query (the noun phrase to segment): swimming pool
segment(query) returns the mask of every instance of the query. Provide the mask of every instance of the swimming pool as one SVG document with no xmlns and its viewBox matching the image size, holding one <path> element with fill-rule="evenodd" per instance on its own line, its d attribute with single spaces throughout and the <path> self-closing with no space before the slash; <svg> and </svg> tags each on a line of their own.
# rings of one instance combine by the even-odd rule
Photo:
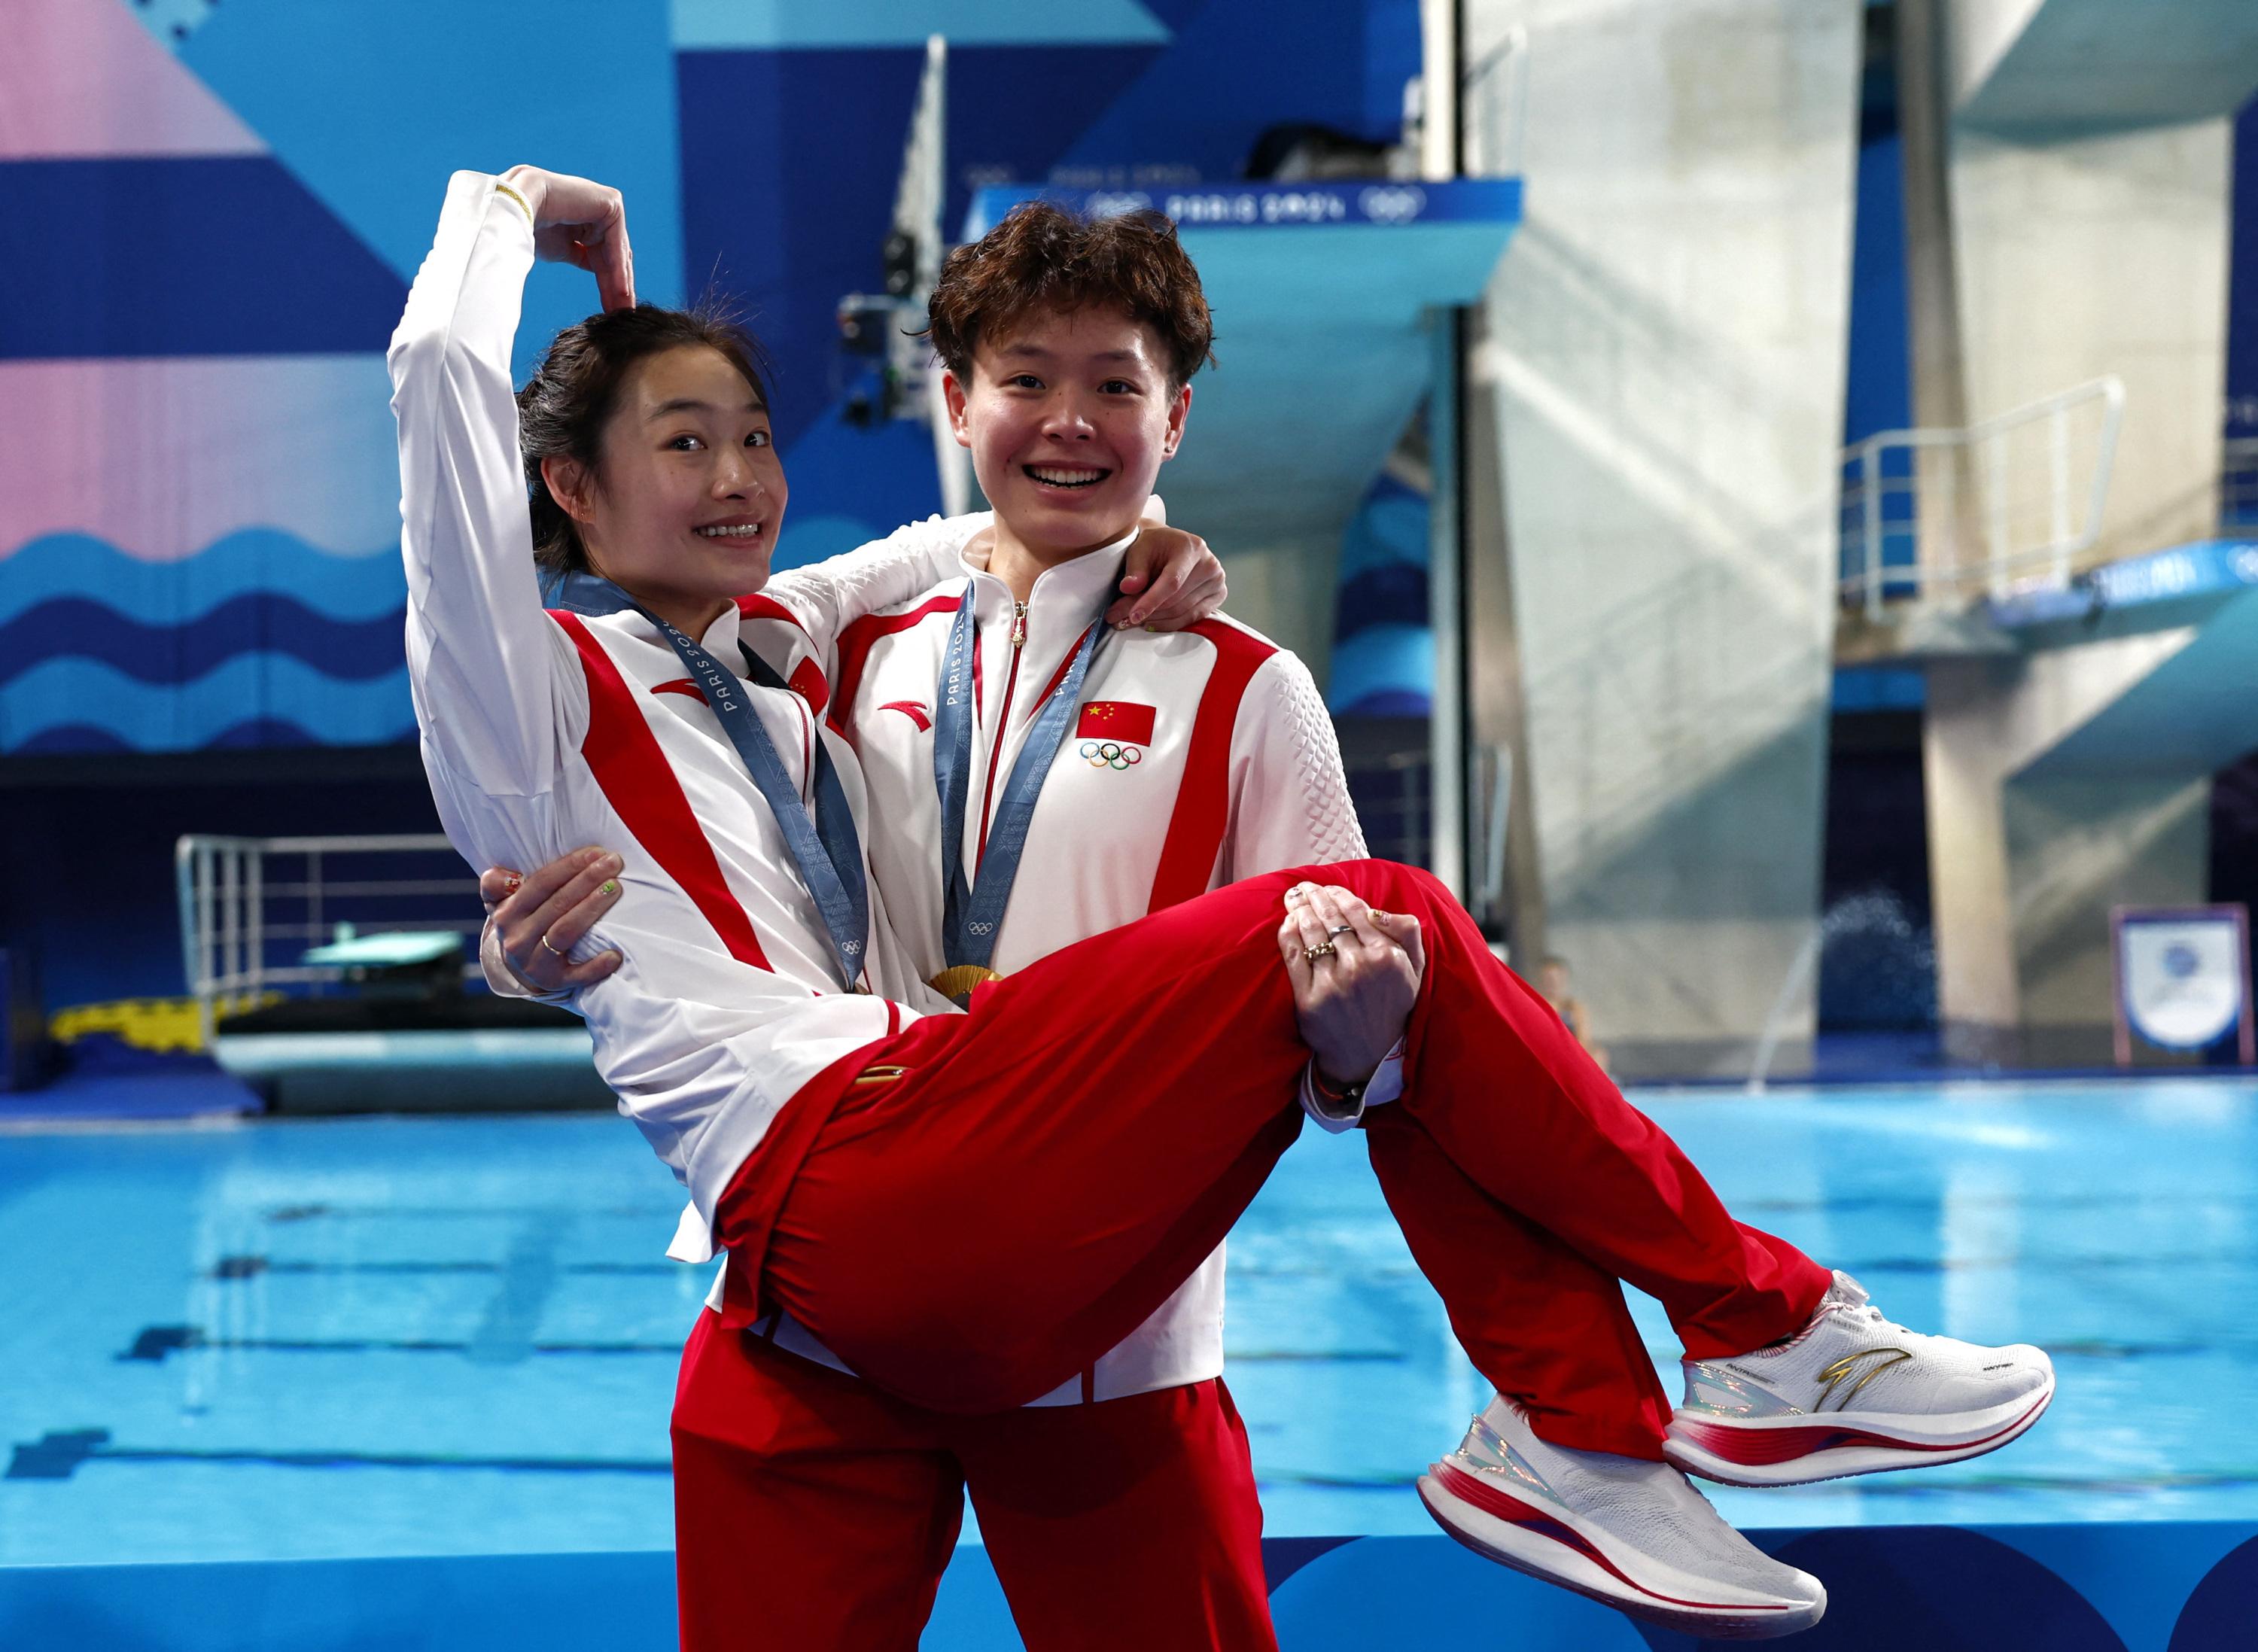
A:
<svg viewBox="0 0 2258 1652">
<path fill-rule="evenodd" d="M 665 1423 L 678 1347 L 707 1280 L 663 1258 L 679 1200 L 632 1129 L 603 1117 L 316 1120 L 0 1133 L 0 1248 L 11 1288 L 0 1324 L 0 1565 L 664 1549 L 671 1542 Z M 2258 1519 L 2258 1441 L 2243 1398 L 2258 1382 L 2258 1334 L 2244 1318 L 2258 1276 L 2258 1082 L 2189 1079 L 1774 1091 L 1763 1098 L 1649 1091 L 1636 1098 L 1684 1142 L 1738 1213 L 1859 1275 L 1892 1317 L 1966 1337 L 2034 1340 L 2055 1352 L 2062 1390 L 2049 1417 L 2014 1448 L 1966 1464 L 1791 1491 L 1716 1493 L 1727 1516 L 1747 1526 Z M 1307 1134 L 1232 1237 L 1228 1348 L 1274 1535 L 1430 1531 L 1409 1484 L 1487 1396 L 1396 1235 L 1354 1139 Z M 1666 1325 L 1645 1302 L 1637 1310 L 1658 1358 L 1675 1360 Z"/>
</svg>

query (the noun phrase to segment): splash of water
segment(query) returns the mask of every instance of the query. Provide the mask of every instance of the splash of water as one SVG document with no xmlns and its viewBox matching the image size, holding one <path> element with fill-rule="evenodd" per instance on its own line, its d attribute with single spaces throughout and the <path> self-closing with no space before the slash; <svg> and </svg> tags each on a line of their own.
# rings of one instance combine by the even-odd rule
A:
<svg viewBox="0 0 2258 1652">
<path fill-rule="evenodd" d="M 1915 924 L 1895 893 L 1878 889 L 1843 897 L 1828 908 L 1814 924 L 1790 964 L 1757 1040 L 1745 1088 L 1750 1094 L 1763 1094 L 1792 1007 L 1810 989 L 1829 944 L 1843 941 L 1864 941 L 1877 947 L 1903 980 L 1878 983 L 1885 988 L 1914 989 L 1934 998 L 1934 939 L 1928 931 Z"/>
</svg>

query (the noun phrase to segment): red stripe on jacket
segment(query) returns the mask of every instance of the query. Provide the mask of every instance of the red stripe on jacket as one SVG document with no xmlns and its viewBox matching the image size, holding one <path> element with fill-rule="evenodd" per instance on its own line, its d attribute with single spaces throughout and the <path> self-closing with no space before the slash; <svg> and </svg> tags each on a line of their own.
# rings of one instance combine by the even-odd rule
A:
<svg viewBox="0 0 2258 1652">
<path fill-rule="evenodd" d="M 755 593 L 740 596 L 735 602 L 742 618 L 754 620 L 776 620 L 790 624 L 806 635 L 808 629 L 796 613 L 782 602 L 762 594 Z"/>
<path fill-rule="evenodd" d="M 804 657 L 790 676 L 787 685 L 803 698 L 813 713 L 820 715 L 825 710 L 828 698 L 828 685 L 820 667 L 812 657 Z"/>
<path fill-rule="evenodd" d="M 933 614 L 956 612 L 962 604 L 962 593 L 933 597 L 914 609 L 900 614 L 869 614 L 850 622 L 841 632 L 838 642 L 838 681 L 827 720 L 834 731 L 851 740 L 849 722 L 870 652 L 879 639 L 911 628 Z"/>
<path fill-rule="evenodd" d="M 694 903 L 735 960 L 762 969 L 770 968 L 747 912 L 728 889 L 718 860 L 633 691 L 607 652 L 577 614 L 552 609 L 551 615 L 579 650 L 588 690 L 589 725 L 581 749 L 604 796 L 641 845 Z"/>
<path fill-rule="evenodd" d="M 735 601 L 742 620 L 778 620 L 792 626 L 812 642 L 812 636 L 802 620 L 782 601 L 755 592 L 736 598 Z M 819 715 L 824 712 L 829 698 L 829 686 L 818 663 L 812 656 L 804 658 L 789 677 L 788 685 L 801 695 Z"/>
<path fill-rule="evenodd" d="M 1237 716 L 1247 684 L 1276 647 L 1226 622 L 1211 620 L 1189 628 L 1213 644 L 1218 655 L 1196 711 L 1185 766 L 1147 905 L 1148 914 L 1204 894 L 1210 887 L 1229 823 L 1231 798 L 1231 749 Z"/>
</svg>

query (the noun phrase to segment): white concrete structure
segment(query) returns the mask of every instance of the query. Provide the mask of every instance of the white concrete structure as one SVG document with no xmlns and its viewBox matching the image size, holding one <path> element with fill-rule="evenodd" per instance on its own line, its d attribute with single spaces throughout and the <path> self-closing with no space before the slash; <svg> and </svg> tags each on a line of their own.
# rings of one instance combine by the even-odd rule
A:
<svg viewBox="0 0 2258 1652">
<path fill-rule="evenodd" d="M 1935 660 L 1929 665 L 1925 755 L 1932 906 L 1938 932 L 1939 992 L 1949 1048 L 1956 1057 L 2099 1065 L 2110 1058 L 2108 911 L 2112 904 L 2199 904 L 2208 870 L 2208 776 L 2235 751 L 2196 757 L 2179 750 L 2144 762 L 2141 749 L 2161 749 L 2155 677 L 2200 635 L 2186 626 L 2020 656 Z M 2127 725 L 2145 705 L 2150 715 L 2137 732 Z M 2113 721 L 2125 737 L 2106 737 Z"/>
<path fill-rule="evenodd" d="M 1466 491 L 1474 738 L 1507 742 L 1517 702 L 1527 726 L 1516 783 L 1536 826 L 1516 904 L 1515 950 L 1563 954 L 1624 1071 L 1742 1071 L 1816 918 L 1836 556 L 1836 451 L 1842 419 L 1862 10 L 1857 0 L 1469 0 L 1465 14 L 1470 60 L 1523 26 L 1529 48 L 1525 222 L 1489 291 L 1470 375 L 1467 462 L 1486 424 L 1502 464 L 1502 513 L 1476 485 Z M 1811 1035 L 1808 982 L 1785 1016 L 1789 1044 Z"/>
<path fill-rule="evenodd" d="M 2126 383 L 2125 413 L 2097 558 L 2127 556 L 2206 536 L 2215 525 L 2225 351 L 2231 114 L 2258 84 L 2258 7 L 2238 0 L 1900 0 L 1901 49 L 1919 55 L 1899 61 L 1914 298 L 1916 406 L 1958 411 L 1970 423 L 2105 373 Z M 2105 1059 L 2109 1021 L 2108 909 L 2123 902 L 2199 902 L 2206 892 L 2208 776 L 2236 752 L 2145 762 L 2121 749 L 2109 761 L 2075 760 L 2055 748 L 2187 643 L 2190 631 L 2063 648 L 2019 663 L 1953 658 L 1932 663 L 1924 745 L 1941 1003 L 1949 1046 L 1967 1055 L 2010 1053 L 2071 1060 Z"/>
<path fill-rule="evenodd" d="M 1967 411 L 1972 422 L 2105 374 L 2125 380 L 2126 409 L 2103 526 L 2103 551 L 2130 555 L 2205 535 L 2214 525 L 2224 381 L 2230 151 L 2229 123 L 2217 118 L 2139 131 L 2115 131 L 2032 145 L 1956 125 L 1951 136 L 1949 186 Z"/>
<path fill-rule="evenodd" d="M 2148 128 L 2233 115 L 2247 99 L 2258 73 L 2258 9 L 2245 0 L 1954 0 L 1950 32 L 1953 98 L 1960 120 L 1968 128 L 2041 141 L 2116 129 Z"/>
</svg>

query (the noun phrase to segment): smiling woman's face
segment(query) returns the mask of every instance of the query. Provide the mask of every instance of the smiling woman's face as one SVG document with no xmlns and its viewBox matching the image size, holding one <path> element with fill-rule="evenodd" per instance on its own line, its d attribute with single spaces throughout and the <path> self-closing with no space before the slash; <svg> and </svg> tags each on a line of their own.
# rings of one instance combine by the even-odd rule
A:
<svg viewBox="0 0 2258 1652">
<path fill-rule="evenodd" d="M 999 532 L 1009 532 L 1032 550 L 1054 555 L 1086 550 L 1118 539 L 1132 529 L 1153 490 L 1160 465 L 1175 454 L 1190 403 L 1190 387 L 1172 386 L 1154 330 L 1110 307 L 1034 312 L 1006 336 L 976 347 L 969 386 L 950 377 L 944 384 L 955 438 L 971 451 L 981 489 L 998 513 Z"/>
<path fill-rule="evenodd" d="M 687 344 L 646 357 L 628 371 L 604 433 L 596 473 L 561 458 L 543 462 L 551 491 L 579 526 L 591 567 L 667 616 L 727 602 L 764 585 L 788 493 L 765 406 L 742 374 L 719 351 Z"/>
</svg>

